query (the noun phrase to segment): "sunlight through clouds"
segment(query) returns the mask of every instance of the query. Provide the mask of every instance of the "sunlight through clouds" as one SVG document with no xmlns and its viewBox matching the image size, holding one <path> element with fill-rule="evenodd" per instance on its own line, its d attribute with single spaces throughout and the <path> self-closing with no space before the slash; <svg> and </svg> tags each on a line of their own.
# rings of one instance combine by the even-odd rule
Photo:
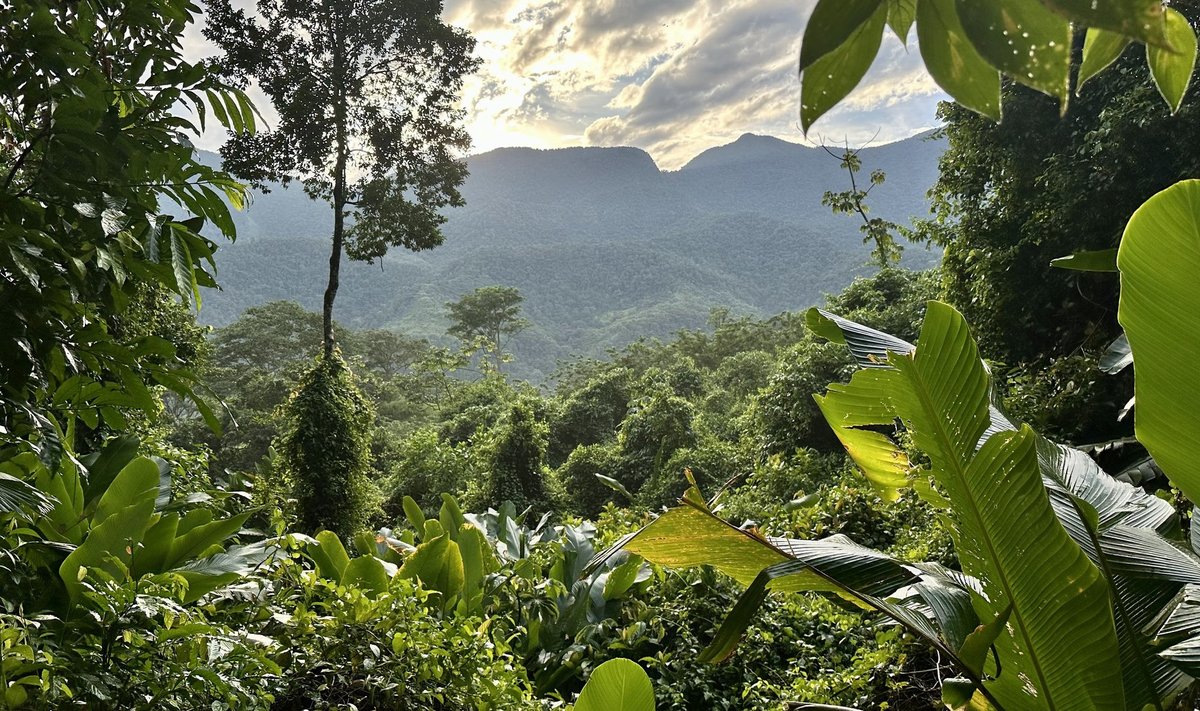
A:
<svg viewBox="0 0 1200 711">
<path fill-rule="evenodd" d="M 730 142 L 746 132 L 769 135 L 795 142 L 880 143 L 901 139 L 936 126 L 935 104 L 944 97 L 925 72 L 912 37 L 908 49 L 888 33 L 874 66 L 857 90 L 818 123 L 806 142 L 799 129 L 799 82 L 796 74 L 800 37 L 815 0 L 447 0 L 443 16 L 475 34 L 483 67 L 466 82 L 463 101 L 475 153 L 506 146 L 557 147 L 577 145 L 636 146 L 647 150 L 664 170 L 678 168 L 704 149 Z M 189 56 L 210 56 L 213 51 L 195 31 L 185 42 Z M 211 130 L 200 145 L 214 149 L 223 138 Z"/>
<path fill-rule="evenodd" d="M 466 102 L 477 151 L 516 143 L 541 147 L 572 145 L 634 145 L 648 150 L 664 169 L 677 168 L 706 147 L 731 141 L 747 131 L 803 142 L 798 126 L 799 91 L 796 68 L 800 39 L 812 0 L 549 0 L 453 0 L 446 8 L 447 18 L 476 32 L 485 66 L 468 88 Z M 839 142 L 893 141 L 935 126 L 934 109 L 942 95 L 922 69 L 915 46 L 907 49 L 890 36 L 872 72 L 842 106 L 814 128 L 822 137 Z"/>
</svg>

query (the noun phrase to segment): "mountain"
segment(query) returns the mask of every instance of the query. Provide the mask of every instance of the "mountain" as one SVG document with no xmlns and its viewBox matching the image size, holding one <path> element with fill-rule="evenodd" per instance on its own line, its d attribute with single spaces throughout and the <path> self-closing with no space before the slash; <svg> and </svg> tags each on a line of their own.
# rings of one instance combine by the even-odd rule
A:
<svg viewBox="0 0 1200 711">
<path fill-rule="evenodd" d="M 660 171 L 648 153 L 636 148 L 499 149 L 468 158 L 470 176 L 462 188 L 467 205 L 447 212 L 445 245 L 419 254 L 395 249 L 378 264 L 344 263 L 335 317 L 349 327 L 389 327 L 446 343 L 445 303 L 480 285 L 515 285 L 525 297 L 524 312 L 534 327 L 514 339 L 512 374 L 541 383 L 560 361 L 573 355 L 598 356 L 644 336 L 666 336 L 678 329 L 702 327 L 712 307 L 727 306 L 737 314 L 761 316 L 807 307 L 866 271 L 870 247 L 862 244 L 855 218 L 834 215 L 820 203 L 824 191 L 848 189 L 848 176 L 826 151 L 749 133 L 730 144 L 706 150 L 678 171 Z M 331 211 L 293 187 L 255 195 L 251 208 L 237 216 L 239 239 L 217 250 L 218 280 L 224 289 L 206 296 L 200 319 L 218 325 L 229 323 L 247 307 L 276 299 L 291 299 L 318 311 L 326 277 Z M 944 142 L 925 135 L 861 151 L 864 174 L 883 169 L 889 178 L 869 195 L 872 214 L 904 224 L 928 211 L 925 193 L 935 180 Z M 936 262 L 937 254 L 909 245 L 903 264 L 919 268 Z"/>
</svg>

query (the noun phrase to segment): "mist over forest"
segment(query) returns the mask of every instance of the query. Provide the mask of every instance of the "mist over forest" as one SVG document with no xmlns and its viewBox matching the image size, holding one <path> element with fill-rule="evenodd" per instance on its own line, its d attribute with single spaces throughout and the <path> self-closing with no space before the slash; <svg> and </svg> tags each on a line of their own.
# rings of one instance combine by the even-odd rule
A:
<svg viewBox="0 0 1200 711">
<path fill-rule="evenodd" d="M 560 362 L 573 356 L 598 357 L 642 338 L 660 338 L 706 325 L 711 308 L 725 308 L 740 316 L 766 317 L 807 307 L 869 272 L 869 247 L 863 245 L 856 222 L 821 205 L 823 193 L 849 187 L 847 172 L 824 150 L 748 133 L 733 143 L 706 150 L 677 171 L 660 171 L 646 152 L 633 148 L 499 149 L 469 158 L 464 207 L 448 209 L 444 245 L 422 252 L 393 251 L 373 265 L 347 262 L 337 320 L 353 328 L 386 328 L 447 344 L 445 304 L 478 287 L 499 284 L 516 287 L 524 297 L 523 311 L 531 326 L 512 339 L 512 376 L 541 384 Z M 236 215 L 239 239 L 216 253 L 222 290 L 207 295 L 199 317 L 205 324 L 227 325 L 248 307 L 276 300 L 292 300 L 315 312 L 320 308 L 331 211 L 293 187 L 254 195 L 249 209 Z M 933 185 L 945 140 L 924 135 L 860 151 L 866 171 L 881 170 L 894 176 L 871 193 L 871 214 L 902 224 L 929 214 L 925 192 Z M 922 245 L 909 245 L 902 265 L 917 270 L 935 264 L 939 253 Z"/>
</svg>

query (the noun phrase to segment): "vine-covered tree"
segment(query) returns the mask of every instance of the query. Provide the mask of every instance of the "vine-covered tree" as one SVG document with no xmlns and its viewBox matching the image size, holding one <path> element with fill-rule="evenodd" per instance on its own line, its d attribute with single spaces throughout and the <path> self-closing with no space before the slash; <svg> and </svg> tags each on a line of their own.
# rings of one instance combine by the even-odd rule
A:
<svg viewBox="0 0 1200 711">
<path fill-rule="evenodd" d="M 286 408 L 280 449 L 296 503 L 296 517 L 299 528 L 313 534 L 325 528 L 347 538 L 363 528 L 380 503 L 378 489 L 369 476 L 371 435 L 374 424 L 374 409 L 355 384 L 343 361 L 335 351 L 332 357 L 320 357 L 306 374 Z"/>
<path fill-rule="evenodd" d="M 531 407 L 524 403 L 516 403 L 511 409 L 492 442 L 488 460 L 491 470 L 485 487 L 488 504 L 497 508 L 505 501 L 512 501 L 519 510 L 531 505 L 540 508 L 546 501 L 543 466 L 544 455 L 547 444 L 546 424 L 538 421 Z"/>
<path fill-rule="evenodd" d="M 485 347 L 491 352 L 497 371 L 504 357 L 503 338 L 517 333 L 529 327 L 530 322 L 519 315 L 523 297 L 517 288 L 496 285 L 478 288 L 464 295 L 458 301 L 446 303 L 448 317 L 452 323 L 446 332 L 463 342 L 467 348 L 475 347 L 480 339 L 485 340 Z"/>
<path fill-rule="evenodd" d="M 219 63 L 229 76 L 244 83 L 253 80 L 270 98 L 279 117 L 274 129 L 251 136 L 233 136 L 220 151 L 226 168 L 264 188 L 267 181 L 300 182 L 310 197 L 328 202 L 334 211 L 328 281 L 323 302 L 323 341 L 326 358 L 332 354 L 335 341 L 332 314 L 338 288 L 341 254 L 372 263 L 396 245 L 419 251 L 442 243 L 440 208 L 463 204 L 459 189 L 467 170 L 458 154 L 469 146 L 469 137 L 461 125 L 463 113 L 456 105 L 465 77 L 477 67 L 472 36 L 441 21 L 442 3 L 436 0 L 330 0 L 314 3 L 279 0 L 259 0 L 256 15 L 235 8 L 230 0 L 212 0 L 204 35 L 224 51 Z"/>
</svg>

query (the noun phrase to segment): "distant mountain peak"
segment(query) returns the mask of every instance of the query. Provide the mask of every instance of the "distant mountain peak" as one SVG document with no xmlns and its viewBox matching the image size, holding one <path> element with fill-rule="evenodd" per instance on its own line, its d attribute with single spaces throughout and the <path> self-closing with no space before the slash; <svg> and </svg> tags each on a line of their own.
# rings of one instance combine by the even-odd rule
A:
<svg viewBox="0 0 1200 711">
<path fill-rule="evenodd" d="M 689 171 L 720 168 L 749 163 L 771 162 L 781 160 L 793 161 L 801 158 L 813 148 L 775 137 L 751 133 L 745 133 L 731 143 L 706 149 L 682 167 L 681 171 Z"/>
</svg>

